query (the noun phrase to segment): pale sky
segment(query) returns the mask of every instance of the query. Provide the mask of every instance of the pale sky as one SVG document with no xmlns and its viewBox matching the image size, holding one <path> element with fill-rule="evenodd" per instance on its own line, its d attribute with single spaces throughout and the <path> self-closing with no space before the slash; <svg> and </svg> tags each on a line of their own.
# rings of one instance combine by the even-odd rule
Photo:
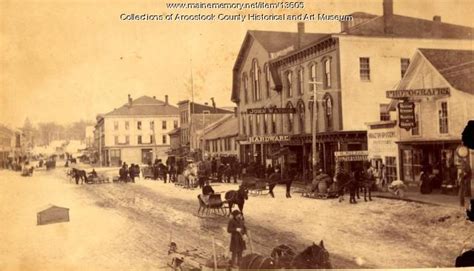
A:
<svg viewBox="0 0 474 271">
<path fill-rule="evenodd" d="M 196 102 L 210 102 L 210 97 L 214 97 L 218 106 L 235 106 L 230 100 L 233 64 L 247 30 L 265 30 L 296 31 L 296 22 L 221 22 L 182 22 L 120 21 L 120 14 L 127 14 L 214 13 L 239 14 L 238 10 L 168 10 L 163 0 L 144 1 L 140 0 L 98 0 L 12 1 L 0 0 L 0 124 L 21 126 L 27 116 L 33 123 L 48 121 L 64 123 L 81 120 L 94 120 L 97 113 L 106 113 L 124 104 L 129 93 L 134 98 L 146 95 L 164 99 L 165 93 L 169 95 L 171 104 L 191 97 L 186 86 L 190 79 L 192 61 Z M 431 20 L 434 15 L 440 15 L 444 22 L 474 27 L 474 2 L 470 0 L 394 0 L 394 13 Z M 311 13 L 344 14 L 360 11 L 382 15 L 382 0 L 305 0 L 305 9 L 282 11 L 286 13 Z M 327 22 L 306 22 L 306 32 L 337 32 L 341 29 L 338 21 Z M 246 10 L 245 13 L 261 13 L 270 14 L 270 10 Z M 221 2 L 235 2 L 235 0 L 221 0 Z"/>
</svg>

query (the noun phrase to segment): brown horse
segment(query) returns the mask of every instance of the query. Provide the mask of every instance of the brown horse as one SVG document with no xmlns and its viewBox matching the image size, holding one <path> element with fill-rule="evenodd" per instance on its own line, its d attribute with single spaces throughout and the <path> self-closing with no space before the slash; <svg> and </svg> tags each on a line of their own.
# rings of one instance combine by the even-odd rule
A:
<svg viewBox="0 0 474 271">
<path fill-rule="evenodd" d="M 283 268 L 298 269 L 330 269 L 332 266 L 329 257 L 329 252 L 325 249 L 323 241 L 321 240 L 319 245 L 313 244 L 298 254 L 295 253 L 292 248 L 286 245 L 281 245 L 273 249 L 271 257 L 267 257 L 254 253 L 246 255 L 242 258 L 240 265 L 240 269 L 279 269 Z"/>
<path fill-rule="evenodd" d="M 232 208 L 234 204 L 237 204 L 241 213 L 243 218 L 243 210 L 245 201 L 248 200 L 248 189 L 245 187 L 241 185 L 237 191 L 233 190 L 231 190 L 225 193 L 225 199 L 228 204 L 229 208 L 229 217 L 232 212 Z"/>
</svg>

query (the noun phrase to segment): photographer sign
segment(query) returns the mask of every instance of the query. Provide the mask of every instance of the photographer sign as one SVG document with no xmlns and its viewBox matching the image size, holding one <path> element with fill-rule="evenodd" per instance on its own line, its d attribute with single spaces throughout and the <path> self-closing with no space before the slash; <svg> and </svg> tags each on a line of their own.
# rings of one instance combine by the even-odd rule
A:
<svg viewBox="0 0 474 271">
<path fill-rule="evenodd" d="M 415 110 L 415 104 L 412 102 L 402 102 L 398 104 L 399 118 L 399 127 L 407 130 L 408 131 L 411 129 L 416 127 Z"/>
</svg>

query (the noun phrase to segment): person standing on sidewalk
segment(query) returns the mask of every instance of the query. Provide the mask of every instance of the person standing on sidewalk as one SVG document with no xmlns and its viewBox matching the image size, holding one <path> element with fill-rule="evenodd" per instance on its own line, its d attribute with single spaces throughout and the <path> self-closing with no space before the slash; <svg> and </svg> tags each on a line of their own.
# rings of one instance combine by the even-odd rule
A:
<svg viewBox="0 0 474 271">
<path fill-rule="evenodd" d="M 458 180 L 459 186 L 459 194 L 460 204 L 463 208 L 465 205 L 465 197 L 471 197 L 470 184 L 472 176 L 472 172 L 470 167 L 467 161 L 463 161 L 461 164 L 460 172 Z"/>
<path fill-rule="evenodd" d="M 234 267 L 239 267 L 241 260 L 243 251 L 246 249 L 246 244 L 243 238 L 243 236 L 247 234 L 247 230 L 243 221 L 241 212 L 235 209 L 232 213 L 232 217 L 229 221 L 228 225 L 227 230 L 231 235 L 230 248 L 232 255 L 232 263 Z"/>
</svg>

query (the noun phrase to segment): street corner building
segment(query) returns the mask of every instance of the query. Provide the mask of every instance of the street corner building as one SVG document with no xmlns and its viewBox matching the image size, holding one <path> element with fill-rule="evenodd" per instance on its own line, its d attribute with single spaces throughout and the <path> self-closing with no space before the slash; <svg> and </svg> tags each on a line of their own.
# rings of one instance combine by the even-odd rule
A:
<svg viewBox="0 0 474 271">
<path fill-rule="evenodd" d="M 462 146 L 461 137 L 462 132 L 468 121 L 474 119 L 474 77 L 474 50 L 419 48 L 415 53 L 405 75 L 395 88 L 386 91 L 386 96 L 392 99 L 386 110 L 395 120 L 369 123 L 369 153 L 377 153 L 379 158 L 384 157 L 390 159 L 391 174 L 415 187 L 420 184 L 420 175 L 422 171 L 435 176 L 434 188 L 451 187 L 457 187 L 457 168 L 462 160 L 468 161 L 472 169 L 474 165 L 474 152 Z"/>
<path fill-rule="evenodd" d="M 367 123 L 385 121 L 388 128 L 394 120 L 390 115 L 391 98 L 387 97 L 385 91 L 398 85 L 407 71 L 411 58 L 419 48 L 472 49 L 473 28 L 443 23 L 440 16 L 434 16 L 433 21 L 394 14 L 392 0 L 383 0 L 383 16 L 359 12 L 352 13 L 353 21 L 341 21 L 341 31 L 337 33 L 306 33 L 304 23 L 298 23 L 297 32 L 259 31 L 249 30 L 244 39 L 233 68 L 233 85 L 231 99 L 237 106 L 239 129 L 240 158 L 242 162 L 276 163 L 285 168 L 294 168 L 305 173 L 311 168 L 313 117 L 316 124 L 317 158 L 322 169 L 330 175 L 334 174 L 336 160 L 353 159 L 345 156 L 352 154 L 359 158 L 365 155 L 365 160 L 371 155 L 368 145 Z M 398 162 L 398 155 L 389 155 L 388 162 L 395 167 Z"/>
<path fill-rule="evenodd" d="M 167 94 L 164 101 L 159 100 L 154 97 L 143 96 L 134 100 L 129 94 L 127 103 L 105 114 L 97 116 L 97 121 L 94 132 L 96 148 L 99 152 L 100 162 L 102 166 L 119 166 L 122 162 L 138 164 L 147 164 L 151 163 L 156 159 L 166 160 L 167 154 L 170 149 L 170 143 L 169 132 L 179 127 L 179 111 L 177 107 L 169 104 Z"/>
</svg>

